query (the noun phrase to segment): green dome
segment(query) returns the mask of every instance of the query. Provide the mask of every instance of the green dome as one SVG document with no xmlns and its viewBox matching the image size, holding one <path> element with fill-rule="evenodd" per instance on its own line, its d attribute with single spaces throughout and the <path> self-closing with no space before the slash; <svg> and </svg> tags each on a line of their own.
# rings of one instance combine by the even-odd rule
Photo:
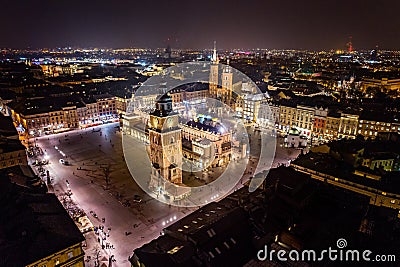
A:
<svg viewBox="0 0 400 267">
<path fill-rule="evenodd" d="M 300 134 L 299 130 L 298 130 L 295 128 L 291 128 L 288 133 L 290 135 L 299 135 Z"/>
</svg>

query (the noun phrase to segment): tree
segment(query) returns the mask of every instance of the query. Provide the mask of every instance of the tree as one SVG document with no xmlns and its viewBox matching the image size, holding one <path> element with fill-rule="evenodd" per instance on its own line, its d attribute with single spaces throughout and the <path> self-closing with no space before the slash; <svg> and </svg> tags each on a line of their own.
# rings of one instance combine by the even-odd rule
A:
<svg viewBox="0 0 400 267">
<path fill-rule="evenodd" d="M 105 178 L 106 184 L 108 187 L 110 184 L 110 178 L 111 170 L 111 166 L 108 162 L 107 166 L 102 168 L 103 173 Z"/>
</svg>

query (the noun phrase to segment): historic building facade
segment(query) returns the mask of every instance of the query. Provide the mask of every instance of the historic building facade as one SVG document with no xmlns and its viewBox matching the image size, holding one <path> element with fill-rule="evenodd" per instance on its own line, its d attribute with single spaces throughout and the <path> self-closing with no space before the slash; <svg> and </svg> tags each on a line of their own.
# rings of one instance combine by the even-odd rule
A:
<svg viewBox="0 0 400 267">
<path fill-rule="evenodd" d="M 178 113 L 175 113 L 172 109 L 172 99 L 169 95 L 164 95 L 157 101 L 155 111 L 150 114 L 148 129 L 149 135 L 149 154 L 151 163 L 153 168 L 152 177 L 149 186 L 155 188 L 160 187 L 165 190 L 165 184 L 160 184 L 160 180 L 163 181 L 161 178 L 174 184 L 182 184 L 182 137 L 181 130 L 178 126 Z"/>
</svg>

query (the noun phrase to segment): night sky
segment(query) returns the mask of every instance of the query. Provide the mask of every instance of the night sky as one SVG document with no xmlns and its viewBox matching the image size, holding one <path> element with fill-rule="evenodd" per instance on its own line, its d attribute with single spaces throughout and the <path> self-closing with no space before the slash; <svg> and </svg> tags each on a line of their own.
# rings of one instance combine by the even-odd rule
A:
<svg viewBox="0 0 400 267">
<path fill-rule="evenodd" d="M 299 1 L 285 0 L 249 0 L 241 1 L 225 0 L 219 1 L 205 0 L 199 1 L 185 0 L 149 0 L 145 1 L 131 0 L 93 0 L 0 0 L 0 47 L 21 48 L 49 48 L 70 46 L 77 47 L 110 47 L 114 48 L 129 47 L 165 47 L 169 43 L 172 48 L 211 48 L 215 39 L 219 48 L 254 48 L 285 49 L 289 48 L 318 50 L 345 49 L 349 36 L 352 36 L 354 49 L 373 49 L 378 45 L 380 49 L 400 49 L 400 20 L 399 16 L 400 0 L 383 0 L 379 1 L 361 0 L 305 0 Z"/>
</svg>

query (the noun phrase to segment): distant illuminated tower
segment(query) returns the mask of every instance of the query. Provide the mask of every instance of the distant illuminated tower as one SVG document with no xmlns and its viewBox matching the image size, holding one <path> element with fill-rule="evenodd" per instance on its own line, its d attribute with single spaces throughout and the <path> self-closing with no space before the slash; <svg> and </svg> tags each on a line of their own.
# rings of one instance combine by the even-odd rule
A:
<svg viewBox="0 0 400 267">
<path fill-rule="evenodd" d="M 211 96 L 213 97 L 217 97 L 218 79 L 218 68 L 219 60 L 217 54 L 216 47 L 216 43 L 214 40 L 214 47 L 213 54 L 211 60 L 210 70 L 209 81 L 209 91 Z"/>
<path fill-rule="evenodd" d="M 349 52 L 353 52 L 352 37 L 353 36 L 349 36 L 349 42 L 347 43 L 348 51 Z"/>
<path fill-rule="evenodd" d="M 156 109 L 150 115 L 148 128 L 149 132 L 149 150 L 150 160 L 153 167 L 151 179 L 150 183 L 150 187 L 161 189 L 165 189 L 165 179 L 175 184 L 182 184 L 182 139 L 181 130 L 178 126 L 178 114 L 172 110 L 172 99 L 169 95 L 165 94 L 156 102 Z"/>
</svg>

